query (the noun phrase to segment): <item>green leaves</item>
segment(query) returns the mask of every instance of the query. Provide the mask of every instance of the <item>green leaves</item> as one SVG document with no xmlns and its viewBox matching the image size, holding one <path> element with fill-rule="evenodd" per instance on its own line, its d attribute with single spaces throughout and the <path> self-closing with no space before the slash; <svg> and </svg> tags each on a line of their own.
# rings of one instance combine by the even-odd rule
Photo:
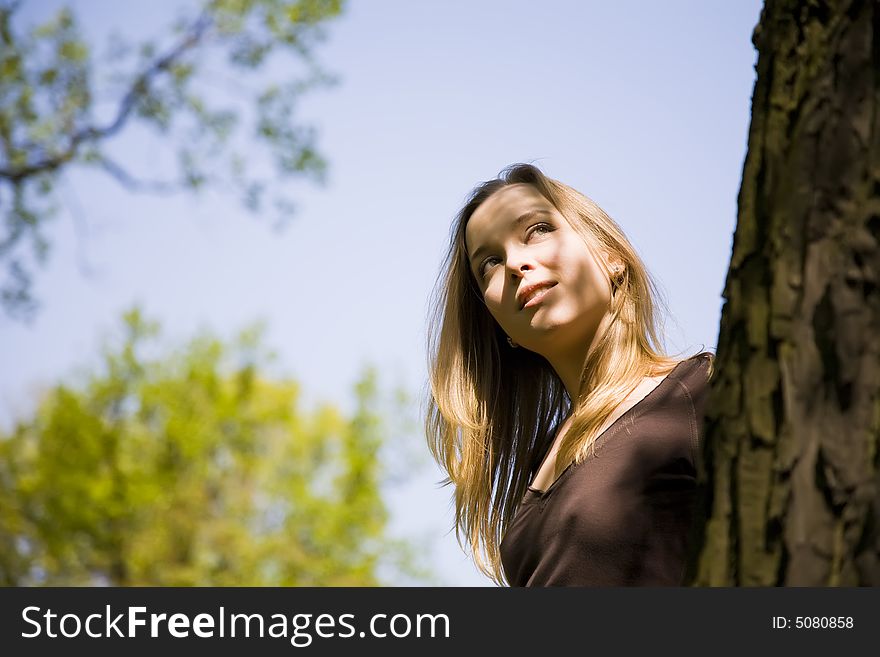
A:
<svg viewBox="0 0 880 657">
<path fill-rule="evenodd" d="M 9 435 L 0 435 L 0 583 L 6 585 L 83 584 L 152 585 L 377 585 L 382 563 L 408 576 L 425 576 L 405 544 L 386 535 L 388 513 L 381 495 L 381 447 L 387 442 L 388 424 L 383 418 L 376 373 L 369 369 L 356 387 L 356 409 L 350 417 L 328 403 L 308 412 L 299 406 L 299 386 L 293 381 L 267 375 L 272 356 L 262 345 L 262 327 L 250 327 L 229 345 L 203 333 L 179 349 L 158 349 L 159 328 L 134 309 L 124 316 L 122 340 L 105 347 L 101 366 L 75 382 L 58 385 L 46 393 L 32 417 L 19 423 Z"/>
<path fill-rule="evenodd" d="M 7 265 L 6 280 L 0 286 L 0 303 L 10 316 L 33 314 L 37 304 L 30 294 L 30 265 L 34 259 L 21 251 L 27 243 L 45 255 L 49 242 L 35 230 L 52 216 L 55 186 L 42 184 L 40 195 L 33 192 L 39 178 L 57 180 L 69 167 L 95 167 L 131 191 L 201 191 L 208 188 L 237 194 L 243 206 L 253 212 L 275 212 L 277 224 L 288 220 L 295 205 L 279 182 L 300 174 L 322 183 L 327 164 L 317 150 L 315 129 L 298 124 L 295 108 L 302 93 L 334 82 L 313 60 L 312 47 L 324 38 L 322 26 L 342 11 L 342 2 L 325 0 L 212 0 L 181 25 L 169 27 L 169 38 L 146 42 L 136 46 L 111 39 L 112 58 L 108 64 L 92 58 L 93 47 L 81 37 L 75 13 L 66 7 L 46 22 L 24 33 L 13 24 L 14 8 L 0 10 L 0 213 L 0 263 Z M 154 129 L 163 144 L 176 155 L 177 171 L 143 171 L 136 153 L 127 161 L 109 157 L 103 144 L 135 123 Z M 93 98 L 106 96 L 112 92 L 111 113 L 98 116 Z M 260 174 L 262 160 L 270 162 L 276 179 Z M 269 63 L 281 64 L 270 69 L 285 71 L 281 78 L 268 75 Z M 9 196 L 19 199 L 14 207 L 5 201 Z M 102 86 L 105 79 L 114 80 L 112 87 Z M 26 217 L 36 217 L 36 222 L 28 226 Z M 271 197 L 272 203 L 262 203 L 262 196 Z"/>
</svg>

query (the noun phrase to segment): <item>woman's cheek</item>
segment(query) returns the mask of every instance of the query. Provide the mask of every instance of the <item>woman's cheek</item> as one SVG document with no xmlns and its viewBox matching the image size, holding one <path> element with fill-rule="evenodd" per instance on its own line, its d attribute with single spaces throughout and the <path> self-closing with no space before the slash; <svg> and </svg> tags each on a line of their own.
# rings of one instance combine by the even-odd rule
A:
<svg viewBox="0 0 880 657">
<path fill-rule="evenodd" d="M 487 299 L 486 305 L 489 310 L 491 315 L 498 321 L 499 319 L 499 307 L 497 303 L 496 303 L 494 299 Z"/>
<path fill-rule="evenodd" d="M 485 303 L 495 312 L 500 306 L 501 291 L 500 287 L 494 279 L 489 284 L 484 295 Z"/>
<path fill-rule="evenodd" d="M 503 326 L 503 316 L 502 307 L 500 301 L 500 295 L 487 294 L 485 298 L 487 307 L 494 319 Z"/>
</svg>

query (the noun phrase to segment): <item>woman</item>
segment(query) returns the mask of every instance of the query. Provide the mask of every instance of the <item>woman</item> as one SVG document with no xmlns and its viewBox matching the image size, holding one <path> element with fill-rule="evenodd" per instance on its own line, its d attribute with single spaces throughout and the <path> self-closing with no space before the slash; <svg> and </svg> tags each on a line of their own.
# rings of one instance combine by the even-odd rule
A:
<svg viewBox="0 0 880 657">
<path fill-rule="evenodd" d="M 683 579 L 695 481 L 695 459 L 713 356 L 707 351 L 680 361 L 663 354 L 658 345 L 652 282 L 641 260 L 616 223 L 590 199 L 527 164 L 516 164 L 474 189 L 455 221 L 430 329 L 430 388 L 426 426 L 430 448 L 455 488 L 455 536 L 464 532 L 478 568 L 498 583 L 533 586 L 676 585 Z"/>
</svg>

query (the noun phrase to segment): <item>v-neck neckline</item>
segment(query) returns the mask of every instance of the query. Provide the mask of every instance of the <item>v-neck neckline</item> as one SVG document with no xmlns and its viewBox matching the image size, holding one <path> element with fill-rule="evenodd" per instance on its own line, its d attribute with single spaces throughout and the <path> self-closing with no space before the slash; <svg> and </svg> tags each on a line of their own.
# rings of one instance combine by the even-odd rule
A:
<svg viewBox="0 0 880 657">
<path fill-rule="evenodd" d="M 671 380 L 671 376 L 685 363 L 690 362 L 690 358 L 679 362 L 675 366 L 662 380 L 641 399 L 625 411 L 609 425 L 606 429 L 602 431 L 596 439 L 596 443 L 618 425 L 622 419 L 626 417 L 636 409 L 644 405 L 655 396 L 655 394 Z M 550 495 L 557 485 L 568 473 L 574 469 L 573 466 L 582 464 L 590 459 L 586 459 L 580 463 L 572 461 L 555 479 L 545 490 L 538 490 L 528 486 L 526 490 L 526 496 L 530 495 L 537 499 L 545 499 Z"/>
</svg>

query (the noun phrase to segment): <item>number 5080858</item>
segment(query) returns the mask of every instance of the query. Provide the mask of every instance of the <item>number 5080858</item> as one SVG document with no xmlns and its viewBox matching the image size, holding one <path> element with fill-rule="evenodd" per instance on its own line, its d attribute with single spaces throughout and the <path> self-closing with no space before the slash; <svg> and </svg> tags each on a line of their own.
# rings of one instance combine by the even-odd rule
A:
<svg viewBox="0 0 880 657">
<path fill-rule="evenodd" d="M 852 628 L 854 624 L 853 617 L 847 616 L 828 617 L 822 616 L 797 616 L 795 619 L 794 627 L 808 629 L 825 629 Z"/>
</svg>

